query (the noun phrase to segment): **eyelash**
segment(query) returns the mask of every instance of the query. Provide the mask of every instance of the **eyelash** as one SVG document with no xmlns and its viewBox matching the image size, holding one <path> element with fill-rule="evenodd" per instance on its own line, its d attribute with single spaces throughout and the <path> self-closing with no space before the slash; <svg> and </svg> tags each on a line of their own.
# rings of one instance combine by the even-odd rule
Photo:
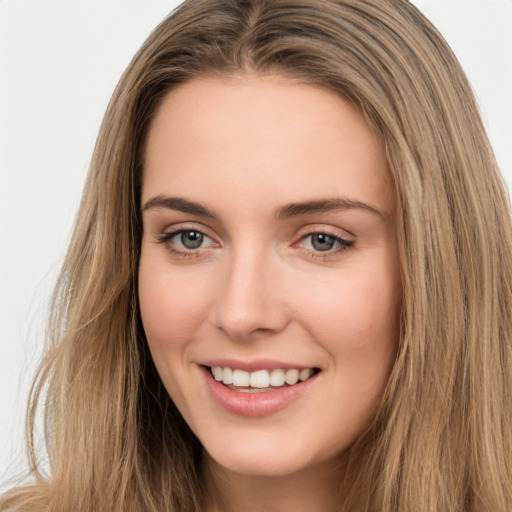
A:
<svg viewBox="0 0 512 512">
<path fill-rule="evenodd" d="M 190 232 L 198 233 L 204 237 L 212 240 L 210 236 L 206 233 L 200 229 L 194 228 L 181 228 L 168 233 L 163 233 L 157 237 L 157 242 L 166 246 L 166 248 L 172 255 L 184 258 L 191 258 L 200 256 L 200 247 L 195 250 L 193 249 L 177 249 L 170 243 L 173 238 L 181 234 L 186 233 L 192 233 Z"/>
<path fill-rule="evenodd" d="M 326 259 L 334 257 L 354 247 L 354 241 L 348 240 L 333 233 L 326 231 L 319 230 L 308 233 L 305 235 L 301 236 L 300 241 L 303 241 L 315 235 L 323 235 L 332 238 L 334 244 L 338 244 L 337 248 L 324 251 L 315 250 L 311 249 L 306 249 L 310 255 L 315 258 Z"/>
<path fill-rule="evenodd" d="M 175 237 L 181 234 L 195 232 L 211 240 L 213 239 L 206 233 L 200 229 L 194 228 L 181 228 L 168 233 L 163 233 L 157 237 L 157 242 L 166 246 L 167 250 L 173 255 L 184 258 L 192 258 L 201 256 L 200 251 L 201 247 L 194 249 L 177 249 L 169 242 Z M 323 259 L 327 259 L 346 251 L 354 247 L 354 241 L 348 240 L 332 233 L 320 230 L 308 233 L 300 237 L 300 243 L 315 235 L 323 235 L 332 238 L 334 244 L 338 244 L 337 249 L 330 249 L 325 251 L 321 251 L 312 249 L 305 249 L 311 257 Z M 298 243 L 297 241 L 294 245 Z"/>
</svg>

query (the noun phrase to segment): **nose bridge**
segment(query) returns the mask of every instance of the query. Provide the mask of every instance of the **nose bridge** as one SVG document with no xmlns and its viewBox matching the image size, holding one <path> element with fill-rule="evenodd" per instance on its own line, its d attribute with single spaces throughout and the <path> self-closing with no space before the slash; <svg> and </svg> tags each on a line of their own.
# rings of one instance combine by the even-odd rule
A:
<svg viewBox="0 0 512 512">
<path fill-rule="evenodd" d="M 245 339 L 257 332 L 262 333 L 276 332 L 282 329 L 286 322 L 285 314 L 275 289 L 278 284 L 275 280 L 276 273 L 274 267 L 275 263 L 266 251 L 247 245 L 232 252 L 221 272 L 219 289 L 214 309 L 214 322 L 216 326 L 224 331 L 231 337 L 237 339 Z"/>
</svg>

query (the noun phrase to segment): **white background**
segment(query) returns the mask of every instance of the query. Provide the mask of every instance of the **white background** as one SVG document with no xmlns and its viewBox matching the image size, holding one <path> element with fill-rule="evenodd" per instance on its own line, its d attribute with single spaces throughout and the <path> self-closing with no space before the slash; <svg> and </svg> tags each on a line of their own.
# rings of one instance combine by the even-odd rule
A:
<svg viewBox="0 0 512 512">
<path fill-rule="evenodd" d="M 49 295 L 64 253 L 95 139 L 107 102 L 121 74 L 135 52 L 155 25 L 180 2 L 156 0 L 0 0 L 0 333 L 0 482 L 4 483 L 23 466 L 23 425 L 26 397 L 44 341 L 44 321 Z M 473 85 L 499 162 L 508 183 L 512 183 L 512 0 L 415 0 L 415 4 L 431 19 L 455 50 Z"/>
</svg>

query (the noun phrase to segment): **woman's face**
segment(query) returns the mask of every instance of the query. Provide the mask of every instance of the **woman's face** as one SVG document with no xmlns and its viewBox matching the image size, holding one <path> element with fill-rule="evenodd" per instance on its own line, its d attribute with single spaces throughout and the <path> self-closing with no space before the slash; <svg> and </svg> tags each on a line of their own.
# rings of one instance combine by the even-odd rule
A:
<svg viewBox="0 0 512 512">
<path fill-rule="evenodd" d="M 142 201 L 144 231 L 139 276 L 140 309 L 149 347 L 160 377 L 179 410 L 218 468 L 252 475 L 285 475 L 335 463 L 344 449 L 366 428 L 380 400 L 394 360 L 397 344 L 401 290 L 395 222 L 395 200 L 382 144 L 356 108 L 331 91 L 276 76 L 252 77 L 195 79 L 168 94 L 152 122 L 145 152 Z"/>
</svg>

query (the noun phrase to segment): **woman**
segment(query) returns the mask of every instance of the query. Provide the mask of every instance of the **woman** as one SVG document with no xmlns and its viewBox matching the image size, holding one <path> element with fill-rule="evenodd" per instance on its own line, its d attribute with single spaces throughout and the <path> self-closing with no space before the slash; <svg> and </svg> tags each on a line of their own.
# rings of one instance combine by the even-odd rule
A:
<svg viewBox="0 0 512 512">
<path fill-rule="evenodd" d="M 99 136 L 68 256 L 57 288 L 52 318 L 53 342 L 34 389 L 31 419 L 43 390 L 47 392 L 45 407 L 51 477 L 44 478 L 32 454 L 33 483 L 7 493 L 2 506 L 11 510 L 226 510 L 491 511 L 506 512 L 512 503 L 511 341 L 511 239 L 508 201 L 469 86 L 454 56 L 434 28 L 406 0 L 260 1 L 187 1 L 156 29 L 127 69 L 111 101 Z"/>
</svg>

